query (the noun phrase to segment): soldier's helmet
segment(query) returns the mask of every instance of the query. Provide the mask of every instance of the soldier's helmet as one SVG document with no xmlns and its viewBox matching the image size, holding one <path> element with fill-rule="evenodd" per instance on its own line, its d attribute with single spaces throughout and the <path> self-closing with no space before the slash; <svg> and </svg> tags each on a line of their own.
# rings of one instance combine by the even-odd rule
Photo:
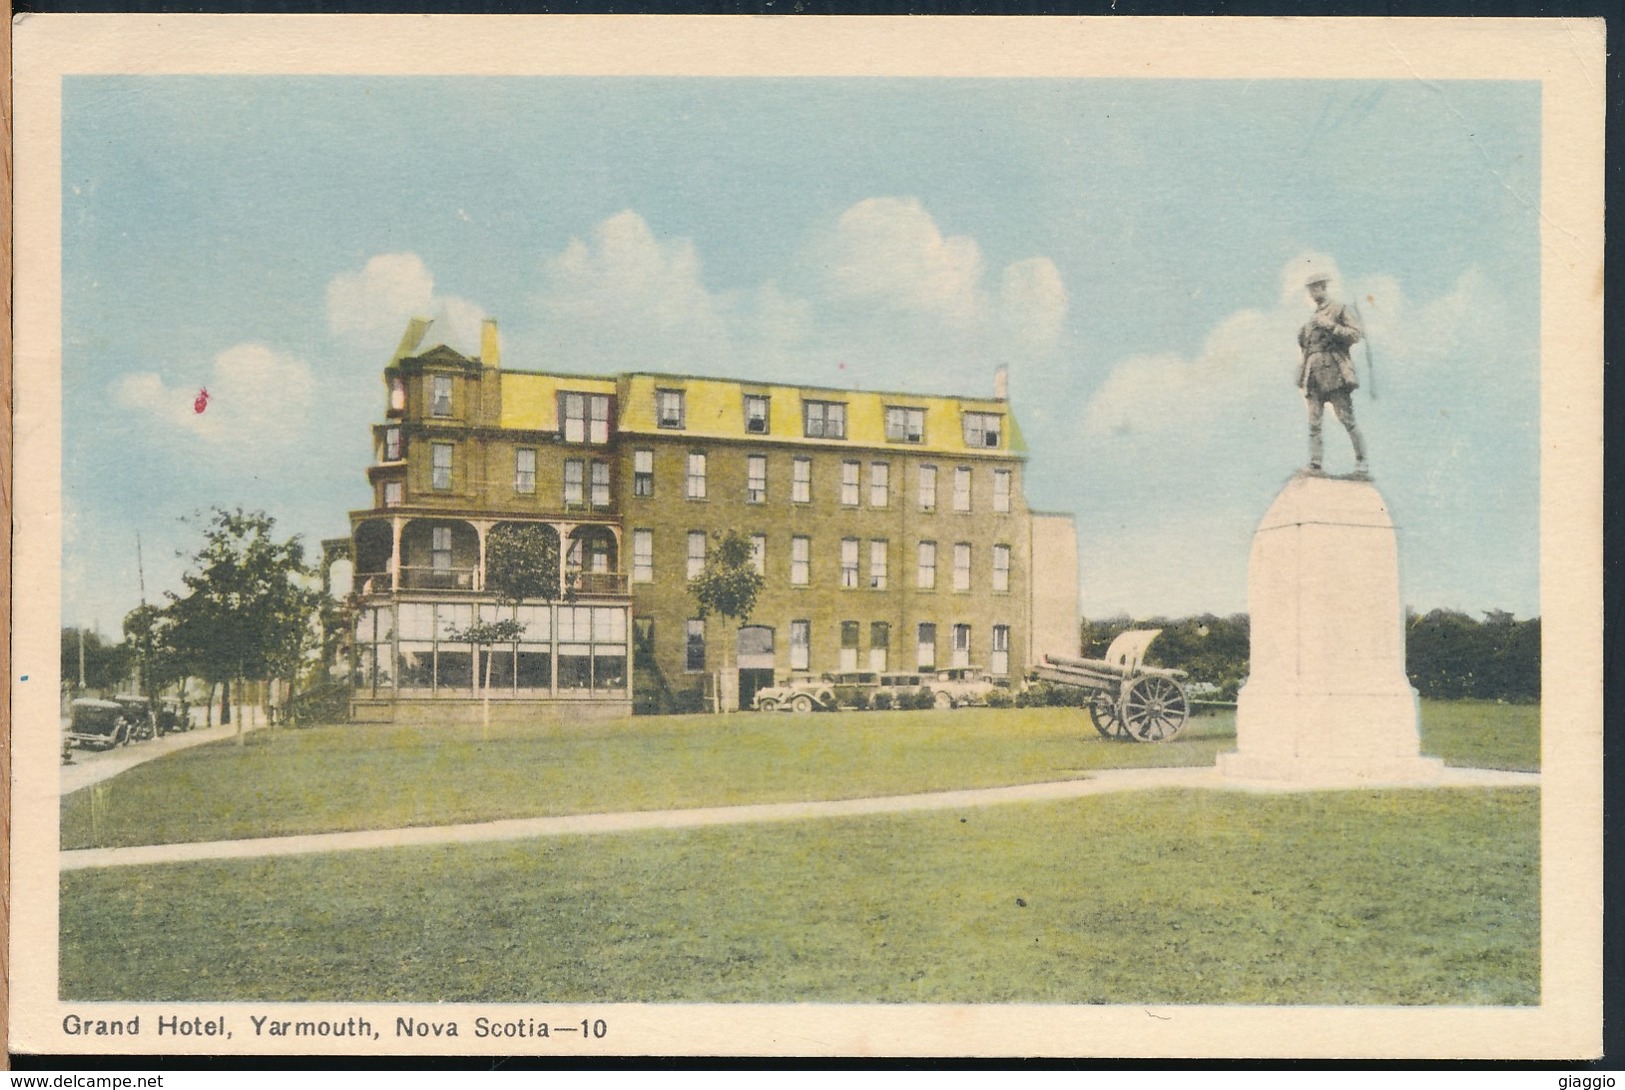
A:
<svg viewBox="0 0 1625 1090">
<path fill-rule="evenodd" d="M 1317 284 L 1328 284 L 1332 278 L 1329 274 L 1317 271 L 1310 274 L 1304 281 L 1304 288 L 1310 288 Z"/>
</svg>

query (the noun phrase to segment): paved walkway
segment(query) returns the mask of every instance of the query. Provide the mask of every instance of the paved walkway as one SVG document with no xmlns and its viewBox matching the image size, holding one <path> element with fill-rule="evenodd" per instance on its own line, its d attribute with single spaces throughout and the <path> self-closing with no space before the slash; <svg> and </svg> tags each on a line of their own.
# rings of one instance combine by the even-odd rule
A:
<svg viewBox="0 0 1625 1090">
<path fill-rule="evenodd" d="M 1101 770 L 1084 779 L 1001 787 L 843 800 L 760 804 L 686 809 L 584 814 L 450 825 L 207 842 L 64 851 L 59 855 L 61 870 L 208 860 L 257 858 L 342 851 L 511 840 L 556 836 L 689 828 L 931 810 L 956 810 L 1011 803 L 1052 801 L 1125 791 L 1174 788 L 1281 792 L 1295 788 L 1279 784 L 1245 783 L 1225 779 L 1213 768 Z M 1439 787 L 1492 787 L 1539 786 L 1539 774 L 1448 768 L 1432 783 L 1404 786 Z M 1386 785 L 1365 782 L 1348 788 L 1371 789 Z"/>
<path fill-rule="evenodd" d="M 191 731 L 175 733 L 102 751 L 73 749 L 73 763 L 60 766 L 60 795 L 65 796 L 72 792 L 116 776 L 136 766 L 178 750 L 234 737 L 237 726 L 216 724 L 213 728 L 195 728 Z M 262 728 L 258 722 L 250 722 L 243 727 L 246 733 Z"/>
</svg>

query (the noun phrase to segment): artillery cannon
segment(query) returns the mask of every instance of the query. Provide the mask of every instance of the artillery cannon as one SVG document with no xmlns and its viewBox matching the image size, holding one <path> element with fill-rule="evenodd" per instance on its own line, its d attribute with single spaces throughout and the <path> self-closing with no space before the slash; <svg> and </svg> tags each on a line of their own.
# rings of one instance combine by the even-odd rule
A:
<svg viewBox="0 0 1625 1090">
<path fill-rule="evenodd" d="M 1187 676 L 1186 671 L 1144 666 L 1141 662 L 1151 642 L 1160 634 L 1161 629 L 1127 630 L 1115 638 L 1102 659 L 1081 659 L 1047 655 L 1032 676 L 1052 683 L 1083 688 L 1091 693 L 1088 708 L 1094 727 L 1103 737 L 1128 739 L 1139 742 L 1163 742 L 1179 734 L 1189 717 L 1190 702 L 1182 680 Z"/>
</svg>

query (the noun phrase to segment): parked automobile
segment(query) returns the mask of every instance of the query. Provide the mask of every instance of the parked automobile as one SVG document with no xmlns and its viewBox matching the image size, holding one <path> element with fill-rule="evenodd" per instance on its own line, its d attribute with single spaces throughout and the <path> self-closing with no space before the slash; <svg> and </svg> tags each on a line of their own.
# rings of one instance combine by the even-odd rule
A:
<svg viewBox="0 0 1625 1090">
<path fill-rule="evenodd" d="M 874 695 L 887 694 L 891 699 L 891 707 L 909 707 L 923 690 L 929 692 L 928 685 L 931 676 L 918 673 L 884 674 L 880 676 L 878 689 Z"/>
<path fill-rule="evenodd" d="M 956 667 L 938 670 L 934 678 L 927 682 L 935 695 L 935 705 L 940 708 L 950 708 L 966 705 L 986 705 L 988 693 L 1003 686 L 992 676 L 975 667 Z"/>
<path fill-rule="evenodd" d="M 157 711 L 157 730 L 159 735 L 191 730 L 192 726 L 188 707 L 181 701 L 173 698 L 162 700 Z"/>
<path fill-rule="evenodd" d="M 827 680 L 806 678 L 787 678 L 782 683 L 758 689 L 752 703 L 753 708 L 760 711 L 786 711 L 809 712 L 816 710 L 832 711 L 840 706 L 833 687 Z"/>
<path fill-rule="evenodd" d="M 130 726 L 129 741 L 144 741 L 152 739 L 157 733 L 157 717 L 150 699 L 143 696 L 131 694 L 120 694 L 114 698 L 114 702 L 120 705 Z"/>
<path fill-rule="evenodd" d="M 81 697 L 70 704 L 70 723 L 68 741 L 79 748 L 108 749 L 129 742 L 133 727 L 123 706 L 115 701 Z"/>
</svg>

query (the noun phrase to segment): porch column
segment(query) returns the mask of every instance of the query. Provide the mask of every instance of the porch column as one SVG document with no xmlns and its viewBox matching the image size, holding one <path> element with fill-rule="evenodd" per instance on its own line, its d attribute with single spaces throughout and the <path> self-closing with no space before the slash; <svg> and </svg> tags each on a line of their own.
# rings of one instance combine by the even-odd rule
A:
<svg viewBox="0 0 1625 1090">
<path fill-rule="evenodd" d="M 392 548 L 389 569 L 392 593 L 398 593 L 401 588 L 401 541 L 403 526 L 402 520 L 398 515 L 391 519 L 392 535 Z"/>
<path fill-rule="evenodd" d="M 486 521 L 474 521 L 473 525 L 476 531 L 478 542 L 478 564 L 474 591 L 483 591 L 486 580 L 486 551 L 487 535 L 491 524 Z"/>
</svg>

